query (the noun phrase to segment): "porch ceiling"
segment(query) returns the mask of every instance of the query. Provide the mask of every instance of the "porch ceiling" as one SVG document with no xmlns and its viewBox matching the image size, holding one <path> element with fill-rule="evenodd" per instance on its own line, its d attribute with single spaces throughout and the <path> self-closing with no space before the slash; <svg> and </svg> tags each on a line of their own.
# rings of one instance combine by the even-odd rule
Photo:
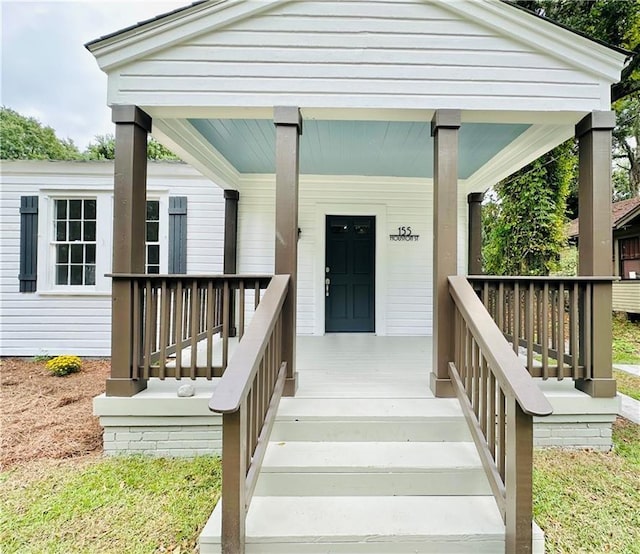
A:
<svg viewBox="0 0 640 554">
<path fill-rule="evenodd" d="M 386 121 L 305 120 L 301 139 L 300 170 L 303 174 L 385 176 L 416 178 L 431 178 L 433 174 L 433 148 L 429 122 Z M 270 119 L 188 119 L 189 123 L 241 174 L 270 174 L 275 172 L 275 127 Z M 531 126 L 522 124 L 463 123 L 460 133 L 459 179 L 467 179 Z"/>
</svg>

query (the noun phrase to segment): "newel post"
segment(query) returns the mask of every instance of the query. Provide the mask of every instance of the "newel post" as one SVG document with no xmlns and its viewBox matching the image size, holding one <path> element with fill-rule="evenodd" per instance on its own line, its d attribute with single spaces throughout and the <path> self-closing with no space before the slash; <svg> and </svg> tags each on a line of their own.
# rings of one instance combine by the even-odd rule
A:
<svg viewBox="0 0 640 554">
<path fill-rule="evenodd" d="M 461 123 L 461 115 L 459 110 L 437 110 L 434 115 L 431 125 L 431 134 L 434 138 L 434 170 L 433 187 L 434 191 L 433 242 L 433 365 L 430 380 L 430 388 L 436 397 L 451 397 L 455 396 L 448 373 L 448 365 L 454 358 L 454 303 L 449 293 L 448 277 L 457 274 L 457 266 L 458 144 L 458 136 Z"/>
<path fill-rule="evenodd" d="M 611 276 L 612 238 L 611 211 L 611 153 L 612 131 L 615 125 L 615 113 L 610 111 L 594 111 L 581 120 L 576 126 L 575 133 L 579 143 L 579 236 L 578 275 L 583 276 Z M 584 353 L 585 341 L 590 341 L 592 366 L 590 377 L 576 381 L 577 388 L 595 397 L 613 397 L 616 393 L 616 383 L 612 376 L 612 302 L 610 281 L 593 285 L 590 315 L 583 305 L 583 327 L 581 331 L 581 349 Z M 584 318 L 591 316 L 591 334 L 587 336 L 584 326 Z"/>
<path fill-rule="evenodd" d="M 467 196 L 468 208 L 468 275 L 480 275 L 483 273 L 482 264 L 482 204 L 484 197 L 484 193 L 471 193 Z"/>
<path fill-rule="evenodd" d="M 287 365 L 287 374 L 283 396 L 294 396 L 297 388 L 297 374 L 295 366 L 296 350 L 297 271 L 298 213 L 299 166 L 299 144 L 302 131 L 302 120 L 298 107 L 275 107 L 274 112 L 274 121 L 276 128 L 276 222 L 275 245 L 275 274 L 290 274 L 288 292 L 282 308 L 282 356 Z"/>
<path fill-rule="evenodd" d="M 113 256 L 113 274 L 144 273 L 145 267 L 146 180 L 147 176 L 147 136 L 151 128 L 151 117 L 136 106 L 129 105 L 112 107 L 112 120 L 116 126 L 114 185 Z M 131 316 L 132 294 L 129 282 L 114 280 L 112 288 L 111 375 L 106 384 L 106 396 L 132 396 L 146 388 L 146 380 L 137 378 L 137 370 L 133 362 L 133 330 Z"/>
</svg>

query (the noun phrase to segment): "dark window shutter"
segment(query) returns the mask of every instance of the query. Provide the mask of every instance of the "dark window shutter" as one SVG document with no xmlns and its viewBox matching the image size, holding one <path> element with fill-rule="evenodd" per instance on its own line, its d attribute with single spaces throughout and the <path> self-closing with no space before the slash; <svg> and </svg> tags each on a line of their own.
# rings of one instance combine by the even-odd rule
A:
<svg viewBox="0 0 640 554">
<path fill-rule="evenodd" d="M 20 271 L 19 276 L 20 292 L 35 292 L 37 283 L 37 265 L 38 211 L 38 196 L 22 196 L 20 207 Z"/>
<path fill-rule="evenodd" d="M 169 197 L 169 243 L 168 258 L 169 256 L 168 270 L 169 274 L 186 274 L 187 270 L 187 197 Z"/>
</svg>

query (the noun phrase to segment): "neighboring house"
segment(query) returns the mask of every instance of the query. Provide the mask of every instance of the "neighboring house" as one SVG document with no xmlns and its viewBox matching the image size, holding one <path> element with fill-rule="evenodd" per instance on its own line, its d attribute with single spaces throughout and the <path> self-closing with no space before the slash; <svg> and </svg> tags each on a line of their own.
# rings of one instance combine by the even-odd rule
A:
<svg viewBox="0 0 640 554">
<path fill-rule="evenodd" d="M 111 356 L 111 281 L 106 275 L 111 273 L 114 163 L 108 162 L 4 161 L 0 165 L 1 249 L 2 255 L 0 290 L 1 319 L 0 356 L 25 356 L 71 353 L 83 356 Z M 224 210 L 224 198 L 221 190 L 187 164 L 174 162 L 149 162 L 146 222 L 145 268 L 148 273 L 222 273 Z"/>
<path fill-rule="evenodd" d="M 613 239 L 613 251 L 612 274 L 621 278 L 613 284 L 613 301 L 612 305 L 614 310 L 634 314 L 640 314 L 640 196 L 633 198 L 613 203 L 611 207 L 611 220 Z M 579 218 L 572 221 L 569 226 L 568 233 L 570 239 L 579 240 Z"/>
<path fill-rule="evenodd" d="M 611 280 L 609 224 L 611 131 L 610 86 L 619 79 L 629 53 L 602 45 L 502 1 L 203 1 L 98 39 L 87 45 L 108 77 L 108 97 L 117 131 L 114 225 L 118 236 L 113 265 L 112 367 L 105 394 L 94 403 L 105 427 L 105 449 L 185 454 L 220 449 L 220 424 L 223 429 L 223 499 L 200 538 L 201 552 L 243 552 L 245 540 L 255 551 L 302 552 L 531 551 L 533 417 L 539 443 L 608 448 L 617 406 L 611 367 Z M 466 201 L 574 135 L 580 142 L 580 214 L 589 224 L 581 229 L 580 278 L 466 277 L 467 260 L 477 260 L 474 216 L 467 217 Z M 142 225 L 144 218 L 144 144 L 148 132 L 239 201 L 225 209 L 224 278 L 208 273 L 155 277 L 144 273 Z M 177 379 L 196 379 L 196 395 L 187 399 L 176 397 Z M 410 482 L 415 474 L 443 486 L 417 495 Z M 478 473 L 461 477 L 457 471 L 469 462 Z M 249 325 L 245 316 L 258 304 Z M 462 462 L 453 452 L 470 453 Z"/>
</svg>

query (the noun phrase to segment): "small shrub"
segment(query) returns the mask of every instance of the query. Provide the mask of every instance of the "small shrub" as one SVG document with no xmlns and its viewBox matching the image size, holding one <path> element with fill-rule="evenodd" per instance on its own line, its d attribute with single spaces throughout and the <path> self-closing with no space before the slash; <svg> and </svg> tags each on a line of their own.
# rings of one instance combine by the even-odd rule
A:
<svg viewBox="0 0 640 554">
<path fill-rule="evenodd" d="M 71 355 L 61 355 L 49 360 L 46 364 L 47 369 L 54 375 L 61 377 L 80 371 L 82 365 L 82 361 L 79 357 Z"/>
<path fill-rule="evenodd" d="M 33 356 L 33 361 L 38 363 L 41 362 L 46 362 L 52 359 L 54 357 L 44 353 L 42 353 L 37 355 Z"/>
</svg>

